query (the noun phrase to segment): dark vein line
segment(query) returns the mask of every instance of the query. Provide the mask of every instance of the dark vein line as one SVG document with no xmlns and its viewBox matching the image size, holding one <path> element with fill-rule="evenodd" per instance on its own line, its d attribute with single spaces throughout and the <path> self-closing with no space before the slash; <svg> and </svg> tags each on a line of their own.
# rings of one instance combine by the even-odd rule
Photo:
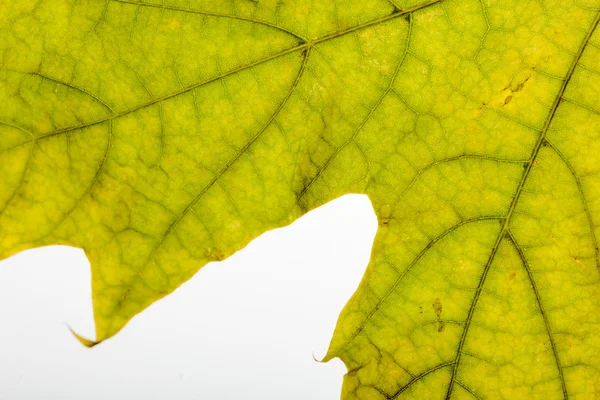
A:
<svg viewBox="0 0 600 400">
<path fill-rule="evenodd" d="M 429 242 L 419 253 L 394 282 L 390 288 L 378 303 L 378 304 L 366 317 L 364 321 L 361 325 L 337 353 L 341 354 L 364 329 L 369 321 L 373 316 L 383 305 L 388 298 L 395 290 L 400 283 L 421 258 L 425 255 L 425 253 L 437 243 L 449 234 L 455 231 L 459 228 L 465 225 L 478 222 L 492 220 L 504 220 L 506 217 L 490 216 L 483 216 L 485 217 L 480 217 L 464 220 L 449 228 Z"/>
<path fill-rule="evenodd" d="M 594 75 L 600 76 L 600 71 L 594 69 L 594 67 L 591 67 L 585 64 L 581 63 L 580 66 L 582 69 Z"/>
<path fill-rule="evenodd" d="M 109 6 L 110 0 L 106 0 L 106 1 L 101 14 L 100 16 L 95 22 L 90 32 L 94 32 L 102 22 L 104 20 Z"/>
<path fill-rule="evenodd" d="M 32 143 L 32 145 L 19 184 L 5 205 L 0 211 L 0 215 L 2 215 L 16 196 L 18 192 L 24 184 L 26 174 L 31 162 L 39 137 L 35 137 L 32 133 L 20 127 L 11 124 L 0 122 L 6 125 L 13 127 L 29 134 L 32 139 L 26 142 L 20 143 Z M 37 72 L 25 73 L 17 71 L 13 71 L 13 72 L 22 74 L 36 76 L 43 80 L 47 80 L 54 83 L 70 88 L 88 96 L 102 106 L 108 110 L 111 114 L 115 114 L 112 108 L 106 103 L 96 96 L 84 89 L 76 86 L 50 77 Z M 112 121 L 109 120 L 110 125 L 109 140 L 109 146 L 106 150 L 103 161 L 95 176 L 94 181 L 98 178 L 100 173 L 104 166 L 110 145 L 110 135 L 112 135 Z M 3 152 L 17 147 L 18 146 L 13 146 L 2 151 Z M 75 206 L 69 210 L 65 217 L 72 212 Z M 76 202 L 76 206 L 81 201 L 82 197 Z M 65 218 L 63 218 L 57 226 L 59 226 Z M 88 190 L 86 194 L 90 191 Z"/>
<path fill-rule="evenodd" d="M 140 280 L 142 275 L 155 253 L 162 245 L 170 233 L 187 214 L 209 190 L 229 169 L 239 158 L 243 156 L 246 152 L 263 134 L 271 125 L 283 109 L 295 91 L 303 75 L 310 56 L 310 48 L 304 53 L 304 59 L 297 75 L 291 87 L 286 96 L 278 107 L 260 131 L 248 142 L 237 153 L 228 163 L 225 167 L 220 170 L 217 174 L 172 222 L 153 248 L 147 257 L 141 268 L 131 281 L 124 286 L 130 289 L 138 281 Z M 127 290 L 112 312 L 112 318 L 107 331 L 110 332 L 116 314 L 131 292 Z"/>
<path fill-rule="evenodd" d="M 564 398 L 567 399 L 568 395 L 566 384 L 560 360 L 548 318 L 542 303 L 541 297 L 539 291 L 529 264 L 522 249 L 518 243 L 510 230 L 508 230 L 507 237 L 518 253 L 529 278 L 539 309 L 544 321 L 545 329 L 549 339 L 561 383 Z"/>
<path fill-rule="evenodd" d="M 266 125 L 238 154 L 184 210 L 172 223 L 152 250 L 142 268 L 128 286 L 131 287 L 135 281 L 140 279 L 143 271 L 147 266 L 149 261 L 171 231 L 186 214 L 219 178 L 251 146 L 268 127 L 282 109 L 296 87 L 300 78 L 303 74 L 311 47 L 315 45 L 362 29 L 396 19 L 404 15 L 440 2 L 442 0 L 433 0 L 404 11 L 395 12 L 385 17 L 372 21 L 304 43 L 254 62 L 236 68 L 232 70 L 182 89 L 170 94 L 122 112 L 91 122 L 46 133 L 6 149 L 4 151 L 38 140 L 108 122 L 150 106 L 188 92 L 202 86 L 250 68 L 298 51 L 305 51 L 304 61 L 297 78 L 290 92 L 279 108 Z M 107 332 L 111 331 L 114 320 L 114 316 L 131 292 L 127 291 L 117 304 L 113 313 L 113 318 L 109 324 Z M 102 164 L 87 191 L 87 194 L 97 181 L 100 173 L 104 169 L 105 159 Z M 79 88 L 73 88 L 89 95 L 86 91 Z M 110 126 L 112 131 L 112 121 Z"/>
<path fill-rule="evenodd" d="M 470 357 L 483 362 L 487 364 L 489 364 L 497 368 L 504 366 L 508 364 L 508 362 L 500 363 L 499 363 L 494 360 L 490 358 L 485 357 L 467 351 L 463 351 L 463 354 Z M 488 328 L 482 327 L 483 329 L 487 329 Z"/>
<path fill-rule="evenodd" d="M 107 143 L 101 163 L 96 172 L 91 182 L 85 192 L 78 198 L 70 209 L 64 214 L 59 222 L 53 227 L 49 229 L 45 236 L 37 240 L 42 240 L 46 237 L 53 231 L 62 225 L 83 200 L 89 195 L 96 184 L 100 181 L 100 177 L 105 168 L 112 144 L 113 132 L 113 122 L 111 119 L 108 123 L 108 136 Z"/>
<path fill-rule="evenodd" d="M 144 7 L 157 8 L 163 10 L 168 10 L 213 17 L 222 18 L 233 19 L 265 26 L 275 29 L 293 36 L 304 42 L 307 40 L 297 33 L 290 30 L 263 20 L 254 19 L 236 15 L 210 12 L 180 7 L 163 5 L 157 4 L 145 3 L 137 1 L 127 0 L 109 0 L 113 2 L 134 5 Z"/>
<path fill-rule="evenodd" d="M 578 51 L 572 64 L 569 69 L 551 110 L 540 135 L 534 148 L 529 162 L 523 174 L 509 208 L 504 225 L 498 236 L 489 258 L 482 273 L 479 284 L 470 307 L 463 332 L 457 347 L 457 354 L 452 374 L 447 391 L 446 400 L 450 400 L 452 393 L 461 359 L 463 349 L 472 318 L 487 276 L 500 244 L 504 237 L 508 234 L 509 230 L 510 221 L 527 180 L 543 144 L 550 126 L 561 102 L 563 96 L 589 40 L 594 32 L 600 20 L 600 11 L 596 16 Z M 564 398 L 568 400 L 568 394 L 564 391 Z"/>
<path fill-rule="evenodd" d="M 160 132 L 158 136 L 159 144 L 159 154 L 156 161 L 152 162 L 151 168 L 159 164 L 162 158 L 164 149 L 164 132 L 163 107 L 163 103 L 157 103 L 158 107 L 158 112 Z M 144 81 L 136 70 L 128 66 L 135 76 L 143 89 L 147 94 L 150 99 L 152 99 L 153 95 L 144 83 Z M 114 1 L 110 0 L 108 1 Z"/>
<path fill-rule="evenodd" d="M 185 88 L 173 93 L 151 101 L 128 110 L 119 113 L 112 116 L 100 119 L 86 124 L 82 124 L 78 126 L 70 127 L 42 134 L 31 140 L 22 142 L 3 151 L 9 150 L 32 141 L 55 136 L 72 131 L 79 130 L 106 122 L 110 120 L 119 118 L 156 104 L 183 94 L 200 87 L 228 77 L 242 71 L 276 59 L 283 56 L 305 49 L 307 45 L 294 47 L 277 54 L 270 56 L 227 72 L 221 74 Z"/>
<path fill-rule="evenodd" d="M 595 254 L 595 259 L 597 268 L 600 269 L 600 255 L 599 246 L 591 213 L 588 206 L 588 202 L 585 195 L 581 181 L 573 166 L 572 165 L 557 147 L 552 144 L 547 138 L 545 144 L 551 149 L 555 152 L 564 163 L 570 171 L 577 185 L 578 191 L 581 197 L 582 203 L 586 216 L 589 226 L 592 238 L 592 244 L 594 248 Z"/>
<path fill-rule="evenodd" d="M 388 0 L 386 1 L 396 9 L 399 10 L 401 10 L 401 6 L 400 8 L 397 3 L 393 0 Z"/>
<path fill-rule="evenodd" d="M 464 384 L 459 381 L 456 381 L 456 384 L 461 387 L 470 394 L 476 399 L 478 400 L 482 400 L 482 398 L 478 395 L 471 389 Z"/>
<path fill-rule="evenodd" d="M 401 10 L 384 17 L 355 26 L 342 31 L 336 32 L 308 42 L 303 43 L 278 53 L 250 63 L 192 85 L 165 96 L 161 97 L 119 113 L 87 123 L 83 123 L 78 126 L 69 127 L 45 133 L 6 149 L 4 151 L 39 140 L 82 129 L 114 120 L 153 105 L 183 94 L 210 83 L 217 81 L 226 77 L 295 52 L 306 51 L 305 58 L 302 68 L 304 70 L 310 49 L 314 45 L 337 38 L 356 31 L 390 21 L 433 5 L 443 0 L 433 0 L 405 10 Z M 170 226 L 152 251 L 148 260 L 160 246 L 173 228 L 203 195 L 209 188 L 205 188 Z M 229 163 L 209 185 L 210 186 L 244 153 L 268 126 L 267 125 L 254 139 L 241 149 L 236 158 Z M 119 308 L 128 296 L 128 292 L 117 304 Z M 142 277 L 140 272 L 134 280 Z M 146 262 L 141 270 L 148 266 Z M 112 327 L 113 319 L 107 331 Z M 274 115 L 268 124 L 276 117 Z M 75 89 L 86 92 L 78 88 L 73 87 Z M 283 103 L 278 112 L 283 108 Z M 298 84 L 296 80 L 294 87 Z"/>
<path fill-rule="evenodd" d="M 323 42 L 369 27 L 376 25 L 399 18 L 412 13 L 419 10 L 424 9 L 441 2 L 442 0 L 433 0 L 428 2 L 424 3 L 405 10 L 400 10 L 389 15 L 378 19 L 373 21 L 367 22 L 345 30 L 329 34 L 322 37 L 314 40 L 308 43 L 316 44 Z"/>
<path fill-rule="evenodd" d="M 414 7 L 407 10 L 394 13 L 384 17 L 349 28 L 345 30 L 333 33 L 314 40 L 303 43 L 299 45 L 242 66 L 195 84 L 189 86 L 180 90 L 116 114 L 112 116 L 76 126 L 61 129 L 41 134 L 34 139 L 20 143 L 9 148 L 2 150 L 5 151 L 23 145 L 32 141 L 51 137 L 68 132 L 82 129 L 91 126 L 103 123 L 109 120 L 119 118 L 132 113 L 191 91 L 195 89 L 243 71 L 295 52 L 306 50 L 317 44 L 331 40 L 348 34 L 360 30 L 402 17 L 407 14 L 431 6 L 443 0 L 434 0 Z"/>
<path fill-rule="evenodd" d="M 25 183 L 27 172 L 32 160 L 35 150 L 36 146 L 36 142 L 32 142 L 28 154 L 25 164 L 17 185 L 10 196 L 6 201 L 4 206 L 0 210 L 0 215 L 2 215 L 8 208 L 14 199 L 15 199 Z"/>
<path fill-rule="evenodd" d="M 455 361 L 443 363 L 429 369 L 415 377 L 404 386 L 391 396 L 391 400 L 395 399 L 415 383 L 426 377 L 428 375 L 438 370 L 455 364 Z"/>
<path fill-rule="evenodd" d="M 405 47 L 402 56 L 397 65 L 386 89 L 378 99 L 360 125 L 355 130 L 349 138 L 340 146 L 336 150 L 328 159 L 322 167 L 318 170 L 316 174 L 297 196 L 297 202 L 299 202 L 302 198 L 325 171 L 342 150 L 354 140 L 369 121 L 379 107 L 383 102 L 392 89 L 401 68 L 405 60 L 409 50 L 413 26 L 413 22 L 412 13 L 408 15 L 410 17 L 408 30 Z"/>
<path fill-rule="evenodd" d="M 425 172 L 441 164 L 467 159 L 478 159 L 504 163 L 516 163 L 525 164 L 529 161 L 519 160 L 504 159 L 480 155 L 472 155 L 466 154 L 459 156 L 438 160 L 420 169 L 415 176 L 402 193 L 394 204 L 394 208 L 402 199 L 408 191 L 421 176 Z M 381 306 L 383 302 L 393 291 L 405 274 L 404 272 L 403 275 L 395 282 L 393 287 L 380 302 L 376 308 L 368 315 L 366 320 L 351 337 L 345 345 L 340 350 L 340 352 L 344 350 L 360 333 L 364 328 L 370 319 Z M 464 221 L 450 229 L 454 230 L 466 223 L 474 222 L 493 219 L 503 220 L 506 217 L 482 217 Z M 418 258 L 409 265 L 408 269 L 410 269 L 424 254 L 434 243 L 450 232 L 449 230 L 434 239 L 432 243 L 417 256 Z"/>
<path fill-rule="evenodd" d="M 6 201 L 4 205 L 0 211 L 0 216 L 6 211 L 16 196 L 23 185 L 25 181 L 25 177 L 33 155 L 36 145 L 35 137 L 32 133 L 25 129 L 19 126 L 9 123 L 0 120 L 0 125 L 5 125 L 21 131 L 27 134 L 33 138 L 33 140 L 27 142 L 31 144 L 31 148 L 28 154 L 27 159 L 25 163 L 24 168 L 18 183 L 16 187 L 11 195 Z M 11 149 L 15 147 L 10 147 L 6 151 Z M 1 154 L 6 150 L 3 150 L 0 154 Z"/>
<path fill-rule="evenodd" d="M 158 157 L 157 155 L 157 160 L 152 163 L 152 167 L 159 165 L 163 157 L 165 144 L 165 126 L 163 114 L 163 104 L 159 102 L 158 107 L 158 112 L 160 128 L 160 133 L 158 138 L 159 142 L 159 148 L 160 146 Z"/>
<path fill-rule="evenodd" d="M 469 154 L 465 154 L 457 156 L 441 159 L 431 163 L 419 169 L 411 181 L 406 187 L 394 203 L 392 208 L 393 210 L 397 206 L 407 193 L 421 177 L 423 174 L 439 165 L 467 159 L 472 159 L 490 161 L 500 163 L 504 163 L 525 164 L 529 162 L 529 160 L 517 160 L 497 158 L 483 155 Z"/>
<path fill-rule="evenodd" d="M 0 121 L 1 126 L 2 125 L 5 125 L 16 129 L 21 131 L 24 133 L 28 134 L 31 138 L 35 139 L 35 135 L 31 132 L 26 129 L 14 124 L 3 121 Z M 6 150 L 10 149 L 9 147 L 8 149 L 4 149 Z"/>
<path fill-rule="evenodd" d="M 373 389 L 380 393 L 383 396 L 387 399 L 391 399 L 391 396 L 386 392 L 382 389 L 374 385 L 370 384 L 371 385 L 365 385 L 365 386 Z"/>
<path fill-rule="evenodd" d="M 114 115 L 115 113 L 113 109 L 105 102 L 96 96 L 85 89 L 82 88 L 69 83 L 64 82 L 59 80 L 42 74 L 38 72 L 33 72 L 29 73 L 25 73 L 23 74 L 37 76 L 43 80 L 47 80 L 66 87 L 70 88 L 88 96 L 100 104 L 107 109 Z"/>
<path fill-rule="evenodd" d="M 596 110 L 589 106 L 580 103 L 567 97 L 563 97 L 563 101 L 570 103 L 578 107 L 586 110 L 595 115 L 600 116 L 600 111 Z"/>
</svg>

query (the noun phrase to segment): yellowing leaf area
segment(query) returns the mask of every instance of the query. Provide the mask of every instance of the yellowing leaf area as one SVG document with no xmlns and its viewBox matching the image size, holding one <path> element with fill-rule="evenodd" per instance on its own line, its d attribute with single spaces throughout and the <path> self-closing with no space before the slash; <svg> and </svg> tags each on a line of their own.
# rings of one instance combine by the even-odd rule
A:
<svg viewBox="0 0 600 400">
<path fill-rule="evenodd" d="M 96 337 L 92 345 L 115 335 L 135 315 L 182 284 L 207 263 L 226 258 L 269 229 L 287 225 L 309 211 L 348 192 L 368 194 L 380 225 L 364 280 L 342 312 L 326 360 L 339 356 L 348 367 L 341 397 L 348 399 L 600 399 L 600 76 L 599 0 L 236 0 L 7 0 L 0 2 L 0 259 L 32 247 L 63 243 L 84 249 L 91 263 Z"/>
</svg>

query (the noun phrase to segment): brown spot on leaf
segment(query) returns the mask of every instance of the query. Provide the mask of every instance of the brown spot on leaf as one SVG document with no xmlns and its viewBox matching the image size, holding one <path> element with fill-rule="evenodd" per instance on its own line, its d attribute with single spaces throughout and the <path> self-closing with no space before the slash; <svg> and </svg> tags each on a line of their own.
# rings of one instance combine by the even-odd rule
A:
<svg viewBox="0 0 600 400">
<path fill-rule="evenodd" d="M 530 73 L 524 80 L 514 86 L 514 89 L 510 89 L 515 93 L 521 91 L 525 85 L 531 78 L 532 75 Z"/>
<path fill-rule="evenodd" d="M 436 298 L 435 302 L 432 305 L 437 317 L 438 323 L 438 332 L 442 332 L 443 331 L 445 326 L 443 321 L 441 319 L 441 315 L 443 307 L 439 298 Z"/>
</svg>

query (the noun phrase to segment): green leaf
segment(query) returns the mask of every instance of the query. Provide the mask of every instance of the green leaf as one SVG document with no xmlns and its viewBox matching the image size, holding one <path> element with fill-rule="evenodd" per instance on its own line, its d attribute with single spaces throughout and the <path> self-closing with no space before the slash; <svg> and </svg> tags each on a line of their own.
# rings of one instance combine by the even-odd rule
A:
<svg viewBox="0 0 600 400">
<path fill-rule="evenodd" d="M 266 230 L 287 225 L 310 210 L 347 193 L 367 193 L 380 222 L 371 261 L 361 285 L 341 314 L 326 360 L 339 356 L 348 366 L 342 397 L 362 399 L 504 398 L 509 399 L 600 398 L 600 269 L 598 243 L 600 220 L 600 2 L 596 0 L 447 0 L 289 1 L 27 0 L 0 3 L 0 258 L 28 248 L 62 243 L 83 248 L 91 262 L 96 338 L 89 346 L 113 336 L 135 315 L 182 284 L 208 262 L 226 258 Z"/>
</svg>

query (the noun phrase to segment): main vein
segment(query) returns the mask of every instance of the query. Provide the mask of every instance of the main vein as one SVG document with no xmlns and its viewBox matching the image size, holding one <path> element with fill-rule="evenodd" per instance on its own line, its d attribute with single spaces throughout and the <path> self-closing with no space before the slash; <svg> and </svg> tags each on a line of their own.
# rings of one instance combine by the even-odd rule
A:
<svg viewBox="0 0 600 400">
<path fill-rule="evenodd" d="M 459 343 L 451 377 L 448 387 L 446 398 L 448 400 L 451 398 L 465 342 L 475 309 L 492 263 L 494 260 L 501 242 L 509 233 L 510 222 L 527 180 L 538 156 L 540 150 L 546 139 L 547 134 L 558 108 L 562 101 L 562 98 L 585 49 L 600 20 L 600 12 L 598 12 L 576 55 L 572 64 L 556 97 L 556 99 L 536 143 L 529 161 L 525 169 L 507 213 L 505 221 L 499 233 L 489 258 L 485 266 L 468 313 L 464 329 Z M 569 398 L 563 374 L 559 364 L 558 366 L 563 395 L 565 399 Z"/>
<path fill-rule="evenodd" d="M 186 87 L 172 93 L 132 108 L 94 121 L 76 126 L 69 127 L 45 133 L 3 150 L 7 151 L 19 146 L 38 140 L 93 126 L 128 115 L 156 104 L 189 92 L 193 90 L 235 74 L 290 54 L 303 51 L 315 45 L 370 27 L 401 17 L 405 15 L 438 3 L 443 0 L 433 0 L 414 7 L 410 9 L 398 11 L 384 17 L 371 21 L 309 41 L 304 41 L 298 45 L 261 59 L 238 67 L 231 70 Z"/>
<path fill-rule="evenodd" d="M 225 73 L 218 77 L 212 78 L 211 82 L 243 70 L 297 51 L 306 50 L 303 62 L 297 77 L 286 97 L 266 124 L 235 156 L 213 179 L 188 205 L 175 219 L 170 225 L 151 251 L 141 269 L 126 286 L 125 294 L 116 305 L 113 314 L 113 318 L 106 329 L 105 337 L 111 335 L 112 324 L 118 311 L 129 296 L 133 285 L 140 279 L 143 272 L 156 252 L 162 245 L 169 234 L 177 225 L 181 220 L 204 195 L 220 178 L 250 147 L 267 129 L 283 108 L 299 83 L 305 69 L 311 47 L 315 45 L 356 31 L 388 21 L 440 2 L 442 0 L 434 0 L 408 10 L 400 11 L 374 21 L 368 22 L 343 31 L 337 32 L 309 42 L 305 43 L 264 59 L 245 66 L 240 67 L 233 71 Z M 147 106 L 188 91 L 209 82 L 205 82 L 182 90 L 176 93 L 126 112 L 127 114 Z M 123 115 L 126 113 L 121 113 L 110 118 L 106 118 L 96 123 L 101 123 Z"/>
</svg>

